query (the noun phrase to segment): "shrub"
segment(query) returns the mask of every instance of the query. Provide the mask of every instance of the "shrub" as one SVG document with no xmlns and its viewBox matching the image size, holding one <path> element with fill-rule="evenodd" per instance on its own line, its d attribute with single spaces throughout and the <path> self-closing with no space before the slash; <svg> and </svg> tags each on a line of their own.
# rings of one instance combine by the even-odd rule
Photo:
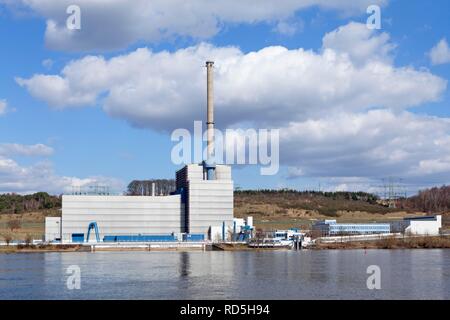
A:
<svg viewBox="0 0 450 320">
<path fill-rule="evenodd" d="M 25 238 L 25 245 L 28 246 L 32 243 L 32 238 L 30 234 L 27 234 Z"/>
<path fill-rule="evenodd" d="M 4 239 L 7 245 L 9 246 L 10 243 L 12 239 L 12 235 L 8 233 L 3 234 L 2 236 Z"/>
</svg>

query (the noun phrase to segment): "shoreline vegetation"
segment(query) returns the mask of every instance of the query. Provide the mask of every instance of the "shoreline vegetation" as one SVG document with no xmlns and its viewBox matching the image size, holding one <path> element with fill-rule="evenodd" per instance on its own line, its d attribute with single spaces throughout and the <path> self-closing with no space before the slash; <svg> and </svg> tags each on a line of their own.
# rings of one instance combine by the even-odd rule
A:
<svg viewBox="0 0 450 320">
<path fill-rule="evenodd" d="M 315 244 L 313 249 L 321 250 L 352 249 L 450 249 L 450 237 L 444 236 L 424 236 L 422 237 L 403 237 L 405 238 L 388 237 L 381 239 L 370 241 L 335 242 L 333 243 L 323 243 L 319 242 Z"/>
<path fill-rule="evenodd" d="M 399 238 L 391 237 L 370 241 L 339 242 L 329 243 L 324 243 L 318 242 L 304 250 L 388 250 L 433 249 L 450 249 L 450 237 L 446 236 L 424 236 L 422 237 L 411 237 Z M 65 252 L 91 252 L 91 246 L 87 245 L 57 245 L 45 244 L 33 245 L 4 245 L 0 246 L 0 254 L 5 253 L 26 253 Z M 234 252 L 241 251 L 266 251 L 289 250 L 291 249 L 253 249 L 244 244 L 238 243 L 234 244 L 230 243 L 220 243 L 212 245 L 210 250 L 217 251 L 230 251 Z M 98 249 L 94 251 L 191 251 L 188 249 L 179 250 L 169 249 L 149 250 L 142 248 L 133 248 L 113 247 Z M 198 251 L 198 249 L 192 249 L 192 251 Z"/>
<path fill-rule="evenodd" d="M 4 245 L 0 246 L 0 254 L 5 253 L 33 253 L 56 252 L 83 252 L 90 251 L 90 247 L 84 247 L 80 245 L 57 245 L 59 246 L 49 244 L 31 245 L 15 245 L 9 244 L 11 245 Z"/>
</svg>

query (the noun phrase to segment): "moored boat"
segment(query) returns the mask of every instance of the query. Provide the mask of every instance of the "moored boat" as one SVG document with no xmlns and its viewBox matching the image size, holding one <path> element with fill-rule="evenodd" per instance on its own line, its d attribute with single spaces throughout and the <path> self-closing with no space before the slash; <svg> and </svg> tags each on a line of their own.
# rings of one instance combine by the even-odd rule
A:
<svg viewBox="0 0 450 320">
<path fill-rule="evenodd" d="M 277 238 L 266 238 L 262 239 L 256 239 L 249 242 L 248 245 L 251 248 L 272 249 L 291 249 L 293 246 L 293 241 L 291 240 L 284 240 Z"/>
</svg>

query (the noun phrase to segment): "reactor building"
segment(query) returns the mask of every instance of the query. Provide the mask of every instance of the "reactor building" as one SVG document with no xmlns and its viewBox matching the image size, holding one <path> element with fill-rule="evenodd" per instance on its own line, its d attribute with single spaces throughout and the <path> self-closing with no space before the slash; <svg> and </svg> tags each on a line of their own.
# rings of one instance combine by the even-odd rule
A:
<svg viewBox="0 0 450 320">
<path fill-rule="evenodd" d="M 148 241 L 179 239 L 184 235 L 195 235 L 197 239 L 226 240 L 233 224 L 233 183 L 230 166 L 215 164 L 213 159 L 214 149 L 214 115 L 213 92 L 213 62 L 209 61 L 206 63 L 207 73 L 207 157 L 201 164 L 188 164 L 176 172 L 176 190 L 173 194 L 165 196 L 127 196 L 74 194 L 62 196 L 62 213 L 61 218 L 46 218 L 46 241 L 59 240 L 64 243 L 91 241 L 116 241 L 133 239 Z"/>
</svg>

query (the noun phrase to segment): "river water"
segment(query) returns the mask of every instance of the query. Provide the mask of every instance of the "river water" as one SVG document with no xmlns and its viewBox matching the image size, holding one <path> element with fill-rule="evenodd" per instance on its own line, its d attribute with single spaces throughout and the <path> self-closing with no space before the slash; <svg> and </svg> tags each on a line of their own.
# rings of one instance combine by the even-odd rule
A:
<svg viewBox="0 0 450 320">
<path fill-rule="evenodd" d="M 34 253 L 0 254 L 0 299 L 228 299 L 450 299 L 450 250 L 368 250 L 336 251 L 323 251 L 222 252 L 218 251 L 196 252 L 106 252 L 84 253 Z M 367 268 L 373 264 L 380 268 L 381 289 L 369 290 L 367 286 Z M 70 276 L 66 270 L 71 266 L 78 266 L 80 273 L 80 289 L 68 289 L 67 283 Z"/>
</svg>

